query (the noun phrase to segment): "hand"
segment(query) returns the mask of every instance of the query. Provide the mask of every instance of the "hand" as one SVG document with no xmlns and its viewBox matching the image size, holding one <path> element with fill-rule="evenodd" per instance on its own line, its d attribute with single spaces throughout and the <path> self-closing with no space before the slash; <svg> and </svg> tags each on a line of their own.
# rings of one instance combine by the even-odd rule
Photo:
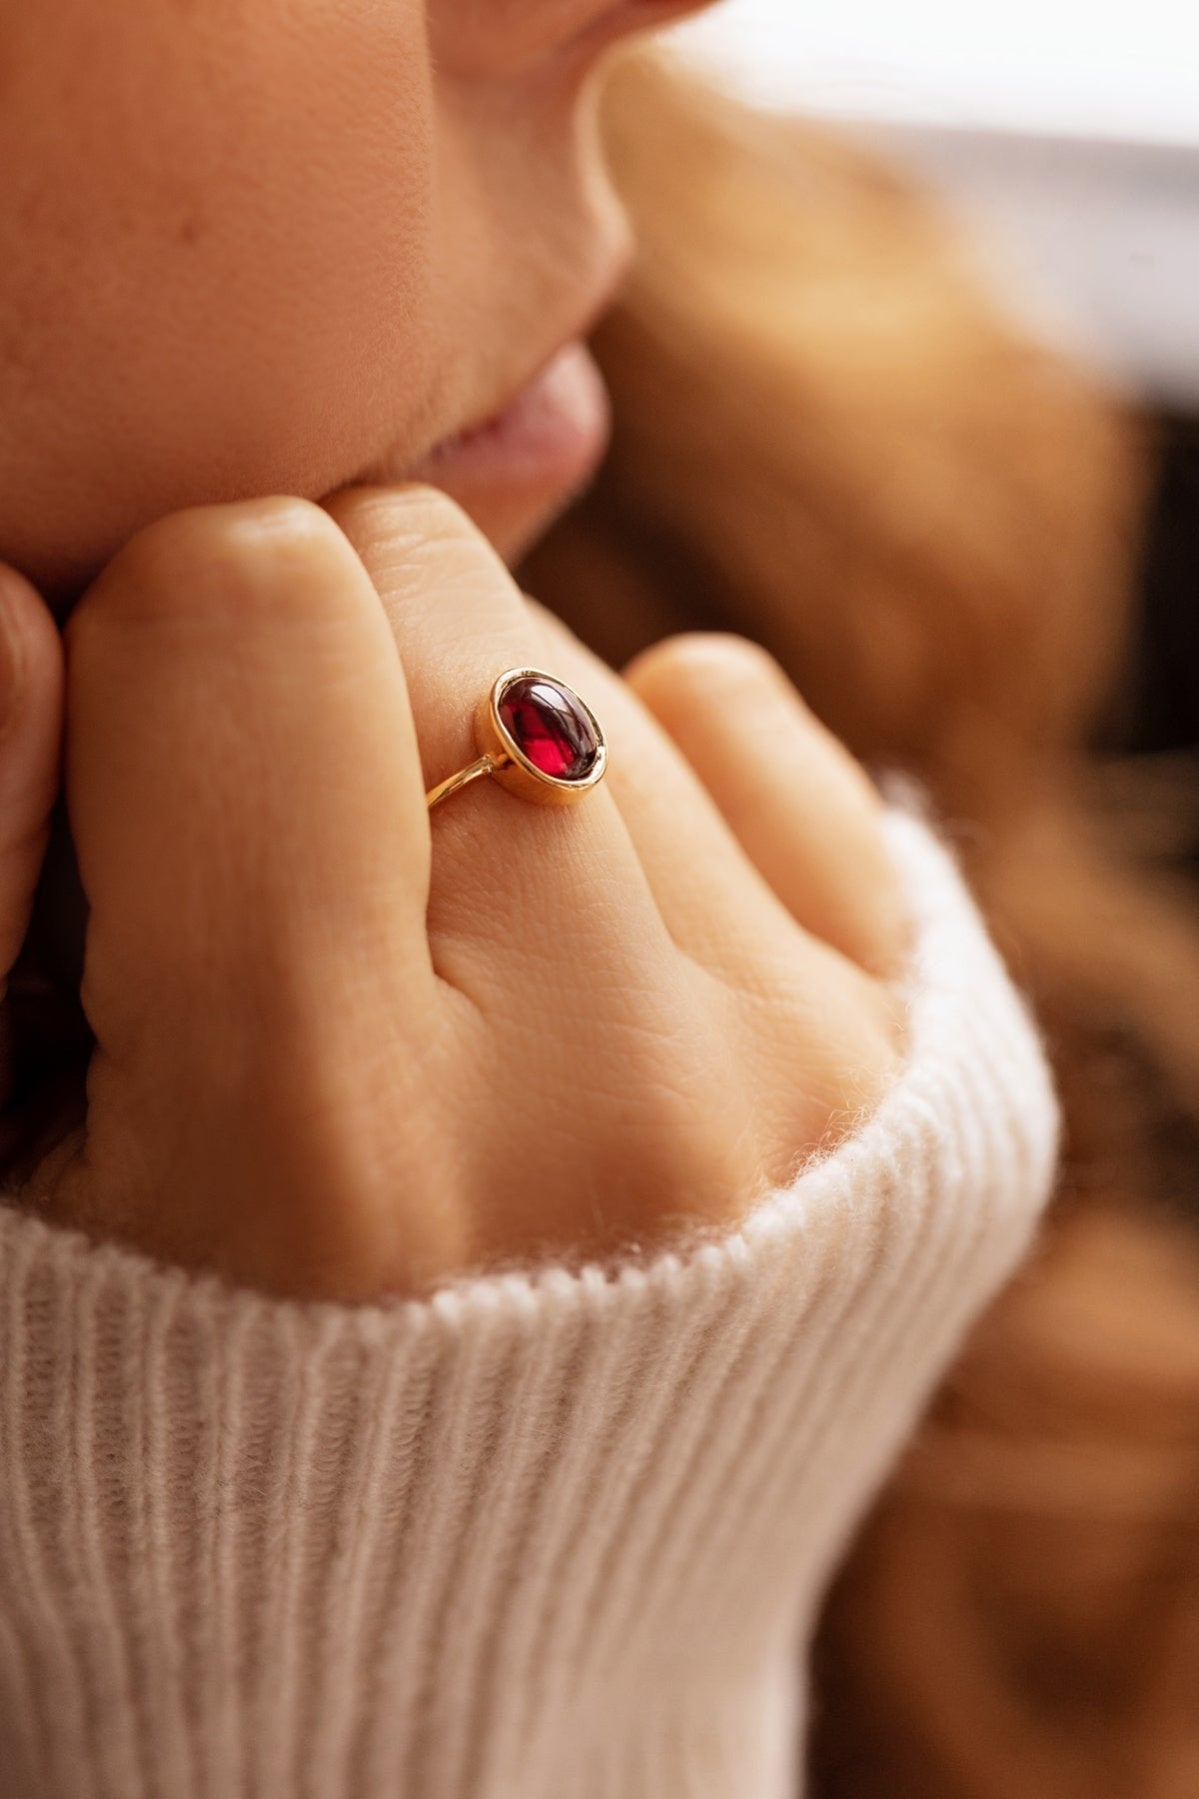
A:
<svg viewBox="0 0 1199 1799">
<path fill-rule="evenodd" d="M 451 1274 L 524 1256 L 578 1259 L 658 1244 L 695 1220 L 728 1225 L 876 1102 L 901 1054 L 896 999 L 885 981 L 903 959 L 905 929 L 872 784 L 814 720 L 766 654 L 733 637 L 685 636 L 655 647 L 618 678 L 520 590 L 458 508 L 429 488 L 345 492 L 325 509 L 278 499 L 176 514 L 138 534 L 84 596 L 67 627 L 67 802 L 89 914 L 82 998 L 95 1037 L 86 1118 L 40 1165 L 27 1196 L 51 1215 L 275 1292 L 351 1299 L 423 1290 Z M 473 708 L 501 668 L 545 666 L 582 692 L 608 734 L 611 770 L 599 788 L 569 810 L 541 809 L 483 780 L 429 815 L 424 790 L 473 758 Z"/>
</svg>

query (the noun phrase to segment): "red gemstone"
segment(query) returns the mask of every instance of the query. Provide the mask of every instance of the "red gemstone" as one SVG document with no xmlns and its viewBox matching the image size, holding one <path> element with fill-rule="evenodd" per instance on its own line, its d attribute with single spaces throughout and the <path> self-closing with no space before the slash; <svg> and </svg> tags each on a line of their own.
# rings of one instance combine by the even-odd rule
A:
<svg viewBox="0 0 1199 1799">
<path fill-rule="evenodd" d="M 510 683 L 501 691 L 497 711 L 505 731 L 532 765 L 546 775 L 562 781 L 581 781 L 592 771 L 600 748 L 593 723 L 576 697 L 563 685 L 540 676 L 521 676 Z"/>
</svg>

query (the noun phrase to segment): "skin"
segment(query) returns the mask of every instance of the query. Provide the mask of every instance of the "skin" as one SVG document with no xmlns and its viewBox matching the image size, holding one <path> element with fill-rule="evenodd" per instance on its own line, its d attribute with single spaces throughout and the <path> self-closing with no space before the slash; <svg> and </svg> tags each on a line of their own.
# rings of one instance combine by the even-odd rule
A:
<svg viewBox="0 0 1199 1799">
<path fill-rule="evenodd" d="M 634 27 L 696 9 L 684 0 L 428 0 L 337 0 L 138 0 L 137 6 L 78 0 L 42 7 L 0 2 L 0 388 L 0 545 L 43 590 L 77 591 L 137 529 L 182 506 L 279 492 L 316 498 L 357 479 L 399 475 L 438 438 L 490 413 L 611 289 L 628 258 L 628 232 L 594 145 L 594 76 L 601 53 Z M 562 494 L 475 495 L 474 516 L 492 538 L 527 536 L 563 498 Z"/>
<path fill-rule="evenodd" d="M 605 49 L 633 28 L 681 11 L 634 0 L 430 0 L 427 17 L 413 0 L 148 0 L 136 9 L 70 0 L 59 7 L 0 10 L 0 241 L 0 625 L 14 654 L 0 663 L 0 967 L 9 968 L 22 938 L 61 779 L 90 913 L 81 997 L 95 1037 L 84 1124 L 65 1133 L 35 1169 L 25 1197 L 50 1216 L 279 1293 L 362 1300 L 524 1255 L 605 1256 L 669 1239 L 691 1220 L 726 1225 L 879 1101 L 903 1053 L 895 989 L 908 937 L 872 786 L 760 649 L 732 637 L 675 637 L 617 676 L 514 585 L 505 565 L 569 494 L 533 485 L 444 492 L 405 477 L 435 440 L 489 413 L 608 292 L 628 254 L 627 230 L 593 143 L 594 76 Z M 584 693 L 609 734 L 611 775 L 576 808 L 543 811 L 483 782 L 429 815 L 425 787 L 472 758 L 471 710 L 501 666 L 547 665 Z M 64 610 L 81 592 L 61 639 L 46 602 Z"/>
</svg>

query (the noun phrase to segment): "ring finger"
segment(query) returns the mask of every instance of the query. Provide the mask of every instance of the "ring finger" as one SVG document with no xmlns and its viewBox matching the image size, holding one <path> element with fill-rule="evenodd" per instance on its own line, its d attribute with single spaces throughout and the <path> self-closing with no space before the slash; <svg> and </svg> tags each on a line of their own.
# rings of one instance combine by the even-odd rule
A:
<svg viewBox="0 0 1199 1799">
<path fill-rule="evenodd" d="M 560 809 L 519 802 L 493 781 L 481 781 L 437 812 L 427 925 L 436 968 L 451 984 L 475 994 L 520 976 L 520 958 L 576 939 L 581 931 L 604 932 L 614 940 L 640 894 L 646 918 L 660 926 L 639 860 L 605 782 L 580 805 Z M 478 701 L 505 667 L 545 665 L 545 638 L 503 563 L 454 504 L 433 488 L 413 487 L 345 490 L 327 501 L 327 509 L 356 550 L 380 596 L 401 656 L 417 734 L 426 789 L 476 761 L 474 718 Z M 495 957 L 496 938 L 512 947 L 513 956 Z"/>
</svg>

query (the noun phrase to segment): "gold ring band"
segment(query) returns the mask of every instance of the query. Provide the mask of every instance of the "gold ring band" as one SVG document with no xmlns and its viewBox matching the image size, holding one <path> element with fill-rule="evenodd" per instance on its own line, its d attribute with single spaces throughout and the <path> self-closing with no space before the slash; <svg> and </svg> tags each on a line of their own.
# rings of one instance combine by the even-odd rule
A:
<svg viewBox="0 0 1199 1799">
<path fill-rule="evenodd" d="M 542 670 L 526 667 L 504 670 L 478 706 L 475 717 L 477 759 L 427 790 L 426 803 L 430 810 L 477 779 L 492 776 L 509 791 L 533 803 L 559 806 L 574 803 L 599 783 L 607 765 L 607 749 L 602 729 L 581 697 L 558 678 Z"/>
</svg>

